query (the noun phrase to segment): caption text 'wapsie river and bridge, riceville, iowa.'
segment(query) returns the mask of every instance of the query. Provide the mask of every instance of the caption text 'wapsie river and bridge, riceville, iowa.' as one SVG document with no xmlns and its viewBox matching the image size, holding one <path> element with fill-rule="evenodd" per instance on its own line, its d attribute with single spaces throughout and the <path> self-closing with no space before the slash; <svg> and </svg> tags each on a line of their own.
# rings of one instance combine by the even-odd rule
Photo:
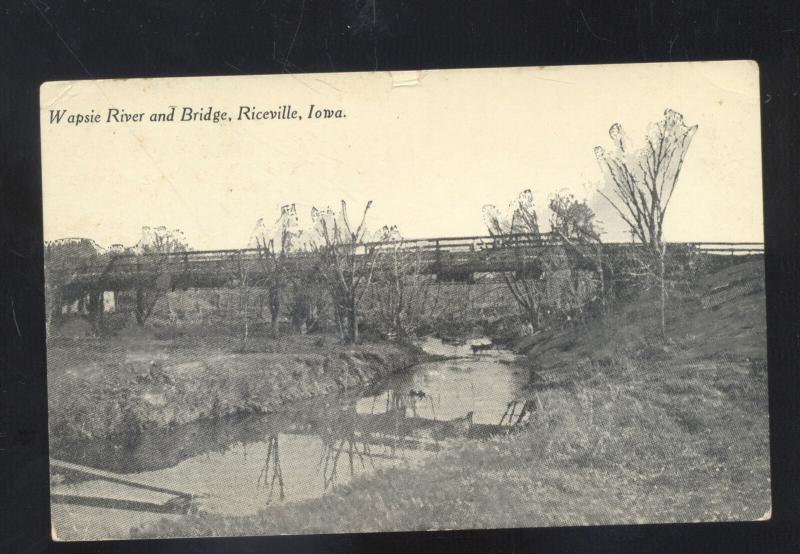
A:
<svg viewBox="0 0 800 554">
<path fill-rule="evenodd" d="M 233 118 L 228 111 L 209 106 L 201 108 L 169 106 L 165 111 L 143 112 L 131 112 L 118 108 L 109 108 L 99 111 L 93 109 L 88 112 L 78 113 L 70 113 L 67 109 L 49 110 L 49 123 L 53 125 L 58 124 L 78 125 L 152 122 L 207 122 L 216 123 L 238 121 L 302 120 L 341 119 L 347 116 L 341 107 L 321 107 L 310 103 L 307 108 L 301 110 L 288 103 L 273 109 L 266 109 L 256 106 L 239 105 L 237 115 Z"/>
</svg>

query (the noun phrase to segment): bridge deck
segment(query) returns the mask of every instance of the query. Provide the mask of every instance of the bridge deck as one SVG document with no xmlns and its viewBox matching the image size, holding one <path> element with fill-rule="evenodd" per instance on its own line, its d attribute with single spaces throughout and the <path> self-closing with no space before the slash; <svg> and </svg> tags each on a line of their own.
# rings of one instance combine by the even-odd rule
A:
<svg viewBox="0 0 800 554">
<path fill-rule="evenodd" d="M 268 276 L 271 263 L 265 261 L 257 249 L 173 252 L 158 254 L 106 254 L 82 260 L 47 260 L 48 268 L 64 288 L 76 290 L 96 289 L 109 290 L 126 290 L 138 287 L 156 286 L 179 288 L 216 288 L 240 282 L 243 276 L 250 282 L 257 283 Z M 567 246 L 562 240 L 551 235 L 532 236 L 526 235 L 502 235 L 421 239 L 384 243 L 380 245 L 386 261 L 392 260 L 394 255 L 402 255 L 415 262 L 419 274 L 450 275 L 515 271 L 525 271 L 535 267 L 544 250 Z M 705 243 L 670 243 L 667 248 L 700 252 L 711 255 L 742 255 L 763 253 L 763 243 Z M 319 270 L 319 258 L 312 252 L 296 252 L 288 255 L 282 263 L 286 271 L 293 273 L 306 273 Z M 629 243 L 609 243 L 602 245 L 603 252 L 612 257 L 642 246 Z M 363 255 L 369 244 L 357 248 L 356 256 Z"/>
</svg>

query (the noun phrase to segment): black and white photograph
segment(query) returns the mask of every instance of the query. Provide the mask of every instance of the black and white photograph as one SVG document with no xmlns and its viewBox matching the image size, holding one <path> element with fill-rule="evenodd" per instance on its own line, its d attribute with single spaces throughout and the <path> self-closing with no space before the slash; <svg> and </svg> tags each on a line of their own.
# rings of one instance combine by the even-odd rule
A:
<svg viewBox="0 0 800 554">
<path fill-rule="evenodd" d="M 772 517 L 759 71 L 755 61 L 734 61 L 66 81 L 49 81 L 40 88 L 50 493 L 53 541 L 487 529 L 768 520 Z"/>
</svg>

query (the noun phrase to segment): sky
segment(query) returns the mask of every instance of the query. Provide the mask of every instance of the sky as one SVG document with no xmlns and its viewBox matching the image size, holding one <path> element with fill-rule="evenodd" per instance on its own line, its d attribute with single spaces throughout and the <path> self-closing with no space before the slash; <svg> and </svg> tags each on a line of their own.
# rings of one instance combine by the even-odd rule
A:
<svg viewBox="0 0 800 554">
<path fill-rule="evenodd" d="M 754 62 L 739 61 L 426 71 L 83 81 L 45 83 L 41 88 L 44 238 L 88 237 L 103 245 L 136 243 L 144 225 L 183 229 L 193 249 L 244 248 L 258 220 L 276 221 L 282 205 L 295 203 L 302 219 L 314 207 L 336 206 L 345 199 L 351 214 L 360 213 L 368 200 L 374 201 L 367 219 L 371 228 L 395 224 L 406 238 L 487 234 L 481 211 L 486 203 L 504 207 L 524 189 L 532 189 L 541 221 L 548 221 L 547 197 L 565 191 L 590 202 L 609 241 L 630 239 L 623 222 L 596 190 L 608 191 L 592 149 L 599 144 L 610 150 L 609 126 L 619 122 L 635 145 L 650 122 L 659 120 L 667 107 L 682 113 L 687 124 L 698 126 L 665 220 L 665 237 L 671 241 L 763 241 L 758 68 Z M 167 111 L 175 105 L 177 120 L 185 107 L 226 111 L 233 121 L 149 122 L 150 113 Z M 290 104 L 303 120 L 236 121 L 240 106 L 274 110 Z M 146 114 L 141 122 L 106 122 L 108 108 Z M 343 111 L 340 119 L 308 119 L 309 105 Z M 102 122 L 69 124 L 67 116 L 93 114 Z M 50 124 L 50 110 L 67 110 L 61 123 Z"/>
</svg>

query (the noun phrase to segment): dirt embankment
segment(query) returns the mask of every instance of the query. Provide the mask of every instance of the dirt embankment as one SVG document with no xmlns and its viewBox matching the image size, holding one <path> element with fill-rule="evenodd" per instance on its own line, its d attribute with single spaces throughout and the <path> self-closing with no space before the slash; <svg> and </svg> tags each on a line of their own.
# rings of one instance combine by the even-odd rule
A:
<svg viewBox="0 0 800 554">
<path fill-rule="evenodd" d="M 667 302 L 667 345 L 660 336 L 657 291 L 646 292 L 636 301 L 615 305 L 611 316 L 569 329 L 546 331 L 517 341 L 514 348 L 517 352 L 527 355 L 536 370 L 567 369 L 589 362 L 608 363 L 621 356 L 663 358 L 667 356 L 685 361 L 710 358 L 731 357 L 746 360 L 766 360 L 766 322 L 763 261 L 755 260 L 731 265 L 703 276 L 693 285 L 691 294 L 676 295 Z"/>
<path fill-rule="evenodd" d="M 274 341 L 256 351 L 237 352 L 236 340 L 224 337 L 179 337 L 162 341 L 151 337 L 100 339 L 54 339 L 49 346 L 48 384 L 51 446 L 55 449 L 75 439 L 89 439 L 131 435 L 143 430 L 177 425 L 207 418 L 217 418 L 239 413 L 271 412 L 286 403 L 366 385 L 390 373 L 412 366 L 425 358 L 424 353 L 416 347 L 385 342 L 347 346 L 334 340 L 308 336 L 296 336 Z"/>
</svg>

